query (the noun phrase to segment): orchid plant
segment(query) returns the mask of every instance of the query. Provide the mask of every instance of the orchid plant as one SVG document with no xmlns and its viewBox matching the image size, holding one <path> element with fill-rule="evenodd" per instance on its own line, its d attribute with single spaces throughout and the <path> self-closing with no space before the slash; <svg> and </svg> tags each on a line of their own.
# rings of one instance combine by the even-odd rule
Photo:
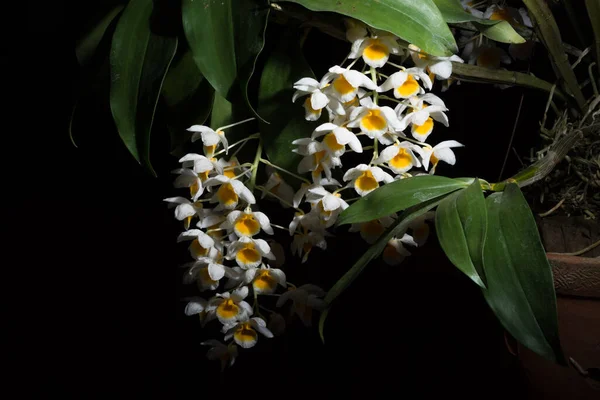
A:
<svg viewBox="0 0 600 400">
<path fill-rule="evenodd" d="M 185 314 L 197 317 L 202 325 L 220 325 L 220 337 L 201 342 L 210 347 L 207 356 L 230 366 L 241 351 L 286 330 L 281 308 L 288 307 L 306 326 L 312 323 L 313 311 L 320 311 L 319 330 L 323 338 L 326 318 L 335 300 L 376 256 L 393 267 L 412 254 L 408 249 L 425 245 L 432 222 L 447 258 L 476 284 L 506 330 L 527 347 L 556 362 L 565 363 L 558 336 L 556 304 L 552 275 L 530 210 L 519 188 L 544 178 L 574 142 L 576 133 L 555 138 L 538 162 L 512 178 L 494 184 L 478 178 L 452 178 L 435 175 L 439 163 L 454 165 L 462 152 L 475 150 L 438 133 L 437 125 L 449 126 L 448 109 L 440 96 L 454 84 L 481 80 L 503 86 L 516 84 L 550 92 L 549 107 L 555 97 L 564 102 L 579 130 L 597 129 L 598 104 L 597 73 L 600 8 L 593 0 L 586 2 L 596 39 L 595 46 L 580 53 L 576 63 L 589 62 L 589 85 L 582 90 L 571 68 L 565 69 L 559 31 L 544 0 L 527 0 L 517 9 L 497 1 L 423 0 L 342 1 L 306 0 L 271 2 L 265 0 L 219 1 L 181 1 L 181 33 L 156 34 L 150 27 L 156 5 L 150 0 L 133 0 L 111 11 L 80 49 L 96 49 L 101 37 L 110 37 L 111 109 L 118 131 L 133 156 L 153 173 L 149 158 L 149 135 L 157 105 L 169 110 L 174 155 L 178 154 L 179 166 L 173 170 L 176 193 L 165 199 L 183 228 L 177 240 L 187 244 L 190 257 L 183 282 L 196 284 L 200 295 L 186 299 Z M 332 288 L 322 288 L 320 282 L 290 282 L 286 273 L 286 258 L 295 257 L 308 264 L 314 251 L 325 251 L 345 224 L 365 241 L 365 253 Z M 344 60 L 328 60 L 328 71 L 317 80 L 302 54 L 301 47 L 312 27 L 336 37 L 347 52 Z M 501 66 L 529 57 L 536 40 L 546 45 L 561 79 L 555 85 L 526 74 L 501 70 Z M 287 29 L 279 38 L 269 37 L 266 25 L 284 20 Z M 288 216 L 281 225 L 273 222 L 273 208 Z M 284 235 L 292 238 L 288 250 L 279 243 Z M 256 97 L 250 88 L 252 79 L 259 80 Z M 83 64 L 90 59 L 83 50 L 77 54 Z M 260 52 L 266 53 L 264 64 L 257 61 Z"/>
</svg>

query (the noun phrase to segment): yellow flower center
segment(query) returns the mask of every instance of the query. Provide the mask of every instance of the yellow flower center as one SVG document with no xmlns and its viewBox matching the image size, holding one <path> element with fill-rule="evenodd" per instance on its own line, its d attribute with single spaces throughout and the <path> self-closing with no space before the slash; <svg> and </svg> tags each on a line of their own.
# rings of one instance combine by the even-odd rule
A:
<svg viewBox="0 0 600 400">
<path fill-rule="evenodd" d="M 359 104 L 359 101 L 357 97 L 356 97 L 351 100 L 343 103 L 344 108 L 345 107 L 356 106 Z"/>
<path fill-rule="evenodd" d="M 254 279 L 253 283 L 253 287 L 258 290 L 262 292 L 269 292 L 275 289 L 277 284 L 277 280 L 271 275 L 269 270 L 258 270 Z"/>
<path fill-rule="evenodd" d="M 436 166 L 438 164 L 439 160 L 436 156 L 432 153 L 430 157 L 430 163 L 434 166 Z"/>
<path fill-rule="evenodd" d="M 236 305 L 232 299 L 226 299 L 218 306 L 216 311 L 217 315 L 224 319 L 233 319 L 238 315 L 240 310 L 238 305 Z"/>
<path fill-rule="evenodd" d="M 412 159 L 410 155 L 406 149 L 404 148 L 400 148 L 398 154 L 395 156 L 388 162 L 391 167 L 398 169 L 402 169 L 406 168 L 411 165 L 412 165 Z"/>
<path fill-rule="evenodd" d="M 430 116 L 425 122 L 424 124 L 420 125 L 414 125 L 413 128 L 413 132 L 419 135 L 426 135 L 430 133 L 433 128 L 433 120 Z"/>
<path fill-rule="evenodd" d="M 216 284 L 217 282 L 210 277 L 208 270 L 208 268 L 201 268 L 199 275 L 200 280 L 203 284 L 208 285 Z"/>
<path fill-rule="evenodd" d="M 355 89 L 346 79 L 342 74 L 333 81 L 333 86 L 335 90 L 339 93 L 343 95 L 347 94 L 352 93 Z"/>
<path fill-rule="evenodd" d="M 234 334 L 234 337 L 237 341 L 245 343 L 250 342 L 255 342 L 257 339 L 257 334 L 255 330 L 254 330 L 249 322 L 246 322 L 238 325 Z"/>
<path fill-rule="evenodd" d="M 389 48 L 378 39 L 370 40 L 370 44 L 365 48 L 363 52 L 363 56 L 369 60 L 378 61 L 389 56 Z"/>
<path fill-rule="evenodd" d="M 260 229 L 260 224 L 252 214 L 243 214 L 235 221 L 234 225 L 234 229 L 237 234 L 241 236 L 252 236 L 258 233 Z"/>
<path fill-rule="evenodd" d="M 356 179 L 355 184 L 355 188 L 356 188 L 362 191 L 370 191 L 375 189 L 380 186 L 370 170 L 366 170 Z"/>
<path fill-rule="evenodd" d="M 191 244 L 190 247 L 190 251 L 197 257 L 203 257 L 207 255 L 210 249 L 202 247 L 198 240 L 199 239 L 194 239 Z"/>
<path fill-rule="evenodd" d="M 320 164 L 322 160 L 326 153 L 326 151 L 324 150 L 322 151 L 321 151 L 314 153 L 314 159 L 315 165 L 316 165 Z"/>
<path fill-rule="evenodd" d="M 190 191 L 191 197 L 194 197 L 198 191 L 199 189 L 199 185 L 197 181 L 196 181 L 189 187 Z"/>
<path fill-rule="evenodd" d="M 334 133 L 330 133 L 324 136 L 323 142 L 331 151 L 335 152 L 344 149 L 344 145 L 339 144 Z"/>
<path fill-rule="evenodd" d="M 385 248 L 383 252 L 384 257 L 392 259 L 398 257 L 400 254 L 394 246 L 389 243 L 388 243 Z"/>
<path fill-rule="evenodd" d="M 419 84 L 416 80 L 413 75 L 409 74 L 406 80 L 402 85 L 397 88 L 398 94 L 402 97 L 409 97 L 415 94 L 419 91 Z"/>
<path fill-rule="evenodd" d="M 368 114 L 362 118 L 361 123 L 364 128 L 368 131 L 379 131 L 385 129 L 387 125 L 386 121 L 381 114 L 380 110 L 369 110 Z"/>
<path fill-rule="evenodd" d="M 320 110 L 315 110 L 317 109 L 312 108 L 312 105 L 310 96 L 309 96 L 305 99 L 304 104 L 305 108 L 310 112 L 314 114 L 318 114 Z"/>
<path fill-rule="evenodd" d="M 207 157 L 212 157 L 216 149 L 217 145 L 215 144 L 216 145 L 207 146 L 203 146 L 204 152 Z"/>
<path fill-rule="evenodd" d="M 246 265 L 255 265 L 260 262 L 261 258 L 260 253 L 256 249 L 254 243 L 247 243 L 244 247 L 237 252 L 236 256 L 236 260 L 239 264 Z"/>
<path fill-rule="evenodd" d="M 223 206 L 227 207 L 232 208 L 236 206 L 238 202 L 238 196 L 235 191 L 233 187 L 230 183 L 225 183 L 217 190 L 217 197 L 219 201 Z"/>
</svg>

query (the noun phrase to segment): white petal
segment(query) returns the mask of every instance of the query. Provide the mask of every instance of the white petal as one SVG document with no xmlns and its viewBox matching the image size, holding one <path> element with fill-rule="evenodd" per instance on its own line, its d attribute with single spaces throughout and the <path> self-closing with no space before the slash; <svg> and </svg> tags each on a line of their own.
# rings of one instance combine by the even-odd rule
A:
<svg viewBox="0 0 600 400">
<path fill-rule="evenodd" d="M 225 270 L 222 264 L 212 263 L 208 265 L 208 273 L 211 279 L 217 281 L 221 279 L 225 274 Z"/>
<path fill-rule="evenodd" d="M 266 232 L 268 234 L 272 234 L 274 233 L 272 227 L 271 227 L 269 218 L 264 213 L 260 212 L 254 212 L 253 214 L 258 221 L 260 225 L 262 230 Z"/>
<path fill-rule="evenodd" d="M 328 133 L 338 128 L 338 126 L 332 123 L 325 123 L 323 124 L 318 126 L 313 132 L 311 136 L 312 139 L 315 139 Z M 295 144 L 296 140 L 291 144 Z"/>
<path fill-rule="evenodd" d="M 435 149 L 449 148 L 464 147 L 464 145 L 454 140 L 449 140 L 447 141 L 443 141 L 437 144 L 434 148 Z"/>
<path fill-rule="evenodd" d="M 319 91 L 315 91 L 311 96 L 311 107 L 315 110 L 319 110 L 326 106 L 329 102 L 329 98 L 326 95 Z"/>
<path fill-rule="evenodd" d="M 448 60 L 442 60 L 430 64 L 429 67 L 430 71 L 436 75 L 441 79 L 448 79 L 452 73 L 452 63 Z"/>
<path fill-rule="evenodd" d="M 256 239 L 255 241 L 254 239 L 254 244 L 261 254 L 262 255 L 264 255 L 270 253 L 271 250 L 270 247 L 266 241 L 262 239 Z"/>
<path fill-rule="evenodd" d="M 235 290 L 231 293 L 231 298 L 236 302 L 238 302 L 243 299 L 247 297 L 248 293 L 248 287 L 246 286 L 242 286 L 242 287 Z"/>
<path fill-rule="evenodd" d="M 207 305 L 207 301 L 201 298 L 194 298 L 186 305 L 184 313 L 188 316 L 198 314 L 204 311 Z"/>
<path fill-rule="evenodd" d="M 344 78 L 354 87 L 358 87 L 360 86 L 365 87 L 371 90 L 376 90 L 377 86 L 371 79 L 364 74 L 358 71 L 354 70 L 349 70 L 343 73 Z"/>
<path fill-rule="evenodd" d="M 339 198 L 333 195 L 327 195 L 329 196 L 325 196 L 322 200 L 323 208 L 326 211 L 332 211 L 340 207 L 340 203 Z"/>
<path fill-rule="evenodd" d="M 444 148 L 440 149 L 436 149 L 434 150 L 434 154 L 438 159 L 447 163 L 450 165 L 454 165 L 456 161 L 456 157 L 453 151 L 449 148 Z"/>
</svg>

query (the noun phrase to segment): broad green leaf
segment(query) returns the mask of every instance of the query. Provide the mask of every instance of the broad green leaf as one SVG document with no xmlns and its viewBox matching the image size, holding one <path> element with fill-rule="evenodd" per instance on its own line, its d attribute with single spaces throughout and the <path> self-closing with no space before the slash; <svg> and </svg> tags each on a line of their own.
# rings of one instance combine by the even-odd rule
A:
<svg viewBox="0 0 600 400">
<path fill-rule="evenodd" d="M 332 303 L 340 294 L 344 292 L 359 275 L 369 263 L 369 262 L 382 253 L 390 239 L 396 236 L 402 236 L 407 230 L 410 223 L 438 205 L 443 199 L 439 199 L 430 200 L 417 205 L 405 211 L 399 215 L 397 219 L 381 236 L 334 285 L 328 292 L 324 300 L 328 304 L 328 308 L 322 312 L 319 322 L 319 332 L 322 340 L 324 341 L 323 329 L 325 320 L 329 312 Z"/>
<path fill-rule="evenodd" d="M 517 33 L 513 27 L 506 21 L 488 20 L 477 17 L 464 10 L 459 0 L 433 0 L 439 9 L 444 19 L 448 23 L 457 23 L 472 22 L 476 28 L 489 38 L 496 41 L 506 43 L 524 43 L 525 39 Z"/>
<path fill-rule="evenodd" d="M 380 218 L 408 208 L 418 204 L 452 192 L 467 186 L 465 183 L 441 176 L 428 175 L 426 176 L 420 176 L 399 180 L 386 184 L 363 197 L 357 201 L 341 213 L 338 219 L 338 224 L 342 225 L 345 224 L 365 222 Z"/>
<path fill-rule="evenodd" d="M 193 96 L 196 91 L 205 80 L 202 74 L 197 67 L 193 59 L 193 54 L 189 50 L 182 54 L 179 60 L 174 61 L 167 74 L 162 89 L 162 95 L 165 100 L 166 105 L 170 107 L 176 107 Z"/>
<path fill-rule="evenodd" d="M 265 151 L 270 161 L 275 164 L 294 173 L 302 157 L 291 151 L 296 147 L 291 143 L 296 139 L 310 137 L 313 130 L 318 126 L 318 122 L 306 121 L 304 117 L 305 112 L 300 101 L 292 104 L 292 97 L 294 92 L 293 83 L 304 77 L 315 78 L 313 73 L 303 56 L 294 31 L 290 31 L 282 35 L 279 42 L 269 54 L 261 76 L 259 91 L 259 105 L 258 110 L 269 123 L 259 122 L 260 131 Z"/>
<path fill-rule="evenodd" d="M 197 67 L 190 51 L 186 51 L 169 69 L 162 88 L 162 97 L 167 107 L 167 121 L 171 137 L 171 153 L 178 156 L 182 155 L 183 147 L 191 138 L 192 134 L 186 130 L 192 125 L 201 125 L 205 123 L 212 109 L 214 96 L 214 90 L 200 72 Z"/>
<path fill-rule="evenodd" d="M 457 205 L 457 198 L 467 189 L 464 189 L 447 196 L 440 204 L 436 212 L 435 221 L 436 232 L 441 246 L 450 261 L 461 271 L 478 285 L 485 288 L 485 286 L 471 259 L 470 252 L 465 232 L 459 213 Z"/>
<path fill-rule="evenodd" d="M 327 11 L 336 12 L 362 21 L 370 26 L 390 32 L 402 39 L 419 47 L 425 52 L 435 56 L 450 56 L 458 52 L 457 45 L 451 32 L 438 9 L 432 0 L 380 0 L 376 1 L 354 0 L 284 0 L 300 4 L 313 11 Z"/>
<path fill-rule="evenodd" d="M 559 340 L 556 301 L 551 268 L 547 260 L 532 213 L 524 197 L 516 184 L 508 184 L 504 192 L 491 194 L 486 201 L 488 213 L 488 230 L 484 248 L 484 269 L 488 288 L 482 290 L 486 300 L 504 327 L 520 342 L 533 351 L 555 362 L 566 364 Z"/>
<path fill-rule="evenodd" d="M 483 252 L 487 231 L 487 210 L 480 180 L 476 178 L 470 186 L 459 193 L 456 199 L 456 205 L 467 243 L 471 260 L 481 280 L 485 283 L 485 277 L 483 267 Z"/>
<path fill-rule="evenodd" d="M 254 111 L 247 94 L 248 83 L 254 71 L 256 60 L 264 45 L 264 37 L 270 8 L 267 0 L 182 0 L 182 13 L 184 32 L 196 63 L 203 75 L 217 92 L 230 101 L 241 94 L 250 108 Z"/>
<path fill-rule="evenodd" d="M 87 65 L 90 60 L 94 57 L 96 50 L 100 44 L 106 33 L 110 31 L 109 27 L 115 20 L 124 7 L 123 5 L 117 5 L 111 9 L 80 38 L 78 40 L 75 47 L 75 51 L 78 62 L 82 66 Z"/>
<path fill-rule="evenodd" d="M 158 36 L 151 32 L 149 19 L 153 8 L 152 0 L 132 0 L 124 10 L 113 36 L 110 60 L 111 70 L 110 106 L 119 134 L 127 148 L 137 161 L 143 164 L 154 174 L 149 158 L 150 135 L 156 106 L 164 79 L 177 48 L 177 38 Z"/>
</svg>

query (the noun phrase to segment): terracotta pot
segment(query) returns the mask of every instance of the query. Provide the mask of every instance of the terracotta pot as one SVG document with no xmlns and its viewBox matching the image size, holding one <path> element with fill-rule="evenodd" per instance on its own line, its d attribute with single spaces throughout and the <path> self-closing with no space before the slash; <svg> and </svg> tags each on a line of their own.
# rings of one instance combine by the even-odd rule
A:
<svg viewBox="0 0 600 400">
<path fill-rule="evenodd" d="M 571 357 L 584 368 L 600 368 L 600 246 L 583 254 L 588 257 L 565 255 L 560 253 L 579 251 L 600 239 L 600 229 L 598 224 L 578 218 L 554 217 L 539 221 L 540 229 L 551 266 L 552 264 L 557 300 L 560 339 L 566 356 Z M 560 367 L 546 360 L 523 347 L 519 345 L 519 357 L 529 380 L 530 398 L 541 399 L 600 399 L 600 383 L 583 377 L 573 368 Z"/>
</svg>

